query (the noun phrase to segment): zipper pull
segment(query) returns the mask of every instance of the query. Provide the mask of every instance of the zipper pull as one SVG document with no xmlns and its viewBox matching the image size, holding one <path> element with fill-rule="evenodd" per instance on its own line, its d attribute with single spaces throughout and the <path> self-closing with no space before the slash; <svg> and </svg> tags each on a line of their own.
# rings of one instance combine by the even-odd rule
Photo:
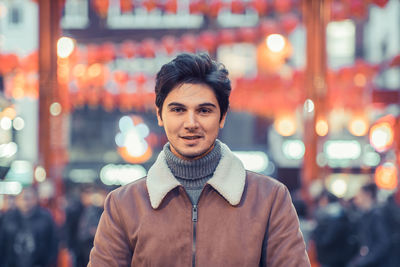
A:
<svg viewBox="0 0 400 267">
<path fill-rule="evenodd" d="M 192 210 L 192 220 L 193 222 L 197 222 L 198 218 L 198 212 L 197 205 L 193 205 Z"/>
</svg>

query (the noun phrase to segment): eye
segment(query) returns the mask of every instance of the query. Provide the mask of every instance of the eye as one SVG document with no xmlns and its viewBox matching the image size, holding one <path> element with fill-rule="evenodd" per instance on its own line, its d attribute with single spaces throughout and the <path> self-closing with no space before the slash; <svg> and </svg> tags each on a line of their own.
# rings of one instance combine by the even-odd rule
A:
<svg viewBox="0 0 400 267">
<path fill-rule="evenodd" d="M 212 110 L 208 108 L 200 108 L 199 111 L 200 114 L 207 114 L 212 112 Z"/>
<path fill-rule="evenodd" d="M 185 111 L 184 108 L 180 107 L 175 107 L 171 108 L 171 111 L 177 113 L 181 113 Z"/>
</svg>

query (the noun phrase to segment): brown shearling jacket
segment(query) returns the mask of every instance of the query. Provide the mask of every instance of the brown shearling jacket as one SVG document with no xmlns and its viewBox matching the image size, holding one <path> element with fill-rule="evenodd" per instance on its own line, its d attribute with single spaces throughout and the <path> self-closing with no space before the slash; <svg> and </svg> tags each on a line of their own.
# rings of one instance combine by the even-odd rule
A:
<svg viewBox="0 0 400 267">
<path fill-rule="evenodd" d="M 115 266 L 140 266 L 187 267 L 191 266 L 206 267 L 228 266 L 233 267 L 259 266 L 278 267 L 306 267 L 310 266 L 299 224 L 288 190 L 283 184 L 271 178 L 245 170 L 239 159 L 235 157 L 228 147 L 222 144 L 222 157 L 213 177 L 208 181 L 201 194 L 198 205 L 193 205 L 184 189 L 174 177 L 167 167 L 163 152 L 161 152 L 156 162 L 149 171 L 147 177 L 113 191 L 108 196 L 105 203 L 104 212 L 100 220 L 88 266 L 98 267 Z"/>
</svg>

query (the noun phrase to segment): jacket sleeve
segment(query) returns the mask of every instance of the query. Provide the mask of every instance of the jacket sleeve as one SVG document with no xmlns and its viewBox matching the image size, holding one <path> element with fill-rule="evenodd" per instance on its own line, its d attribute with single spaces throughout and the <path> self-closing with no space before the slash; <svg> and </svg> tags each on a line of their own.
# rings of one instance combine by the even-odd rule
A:
<svg viewBox="0 0 400 267">
<path fill-rule="evenodd" d="M 104 207 L 95 236 L 94 242 L 94 246 L 91 251 L 88 267 L 107 266 L 130 266 L 131 259 L 133 254 L 133 250 L 130 245 L 125 229 L 123 221 L 119 215 L 118 204 L 116 201 L 112 192 L 107 197 L 105 201 Z"/>
<path fill-rule="evenodd" d="M 298 217 L 291 200 L 290 194 L 284 185 L 279 185 L 272 204 L 266 232 L 264 239 L 263 254 L 262 252 L 263 258 L 260 266 L 279 267 L 283 266 L 288 267 L 306 267 L 310 266 L 305 244 L 300 230 Z"/>
</svg>

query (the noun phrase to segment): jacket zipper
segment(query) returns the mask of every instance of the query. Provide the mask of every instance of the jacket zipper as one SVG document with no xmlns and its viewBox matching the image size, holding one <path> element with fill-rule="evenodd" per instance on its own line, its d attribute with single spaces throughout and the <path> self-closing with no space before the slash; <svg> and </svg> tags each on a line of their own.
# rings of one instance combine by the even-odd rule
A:
<svg viewBox="0 0 400 267">
<path fill-rule="evenodd" d="M 193 205 L 192 207 L 192 211 L 193 233 L 192 250 L 192 267 L 195 267 L 196 251 L 196 229 L 198 218 L 198 210 L 197 205 Z"/>
</svg>

